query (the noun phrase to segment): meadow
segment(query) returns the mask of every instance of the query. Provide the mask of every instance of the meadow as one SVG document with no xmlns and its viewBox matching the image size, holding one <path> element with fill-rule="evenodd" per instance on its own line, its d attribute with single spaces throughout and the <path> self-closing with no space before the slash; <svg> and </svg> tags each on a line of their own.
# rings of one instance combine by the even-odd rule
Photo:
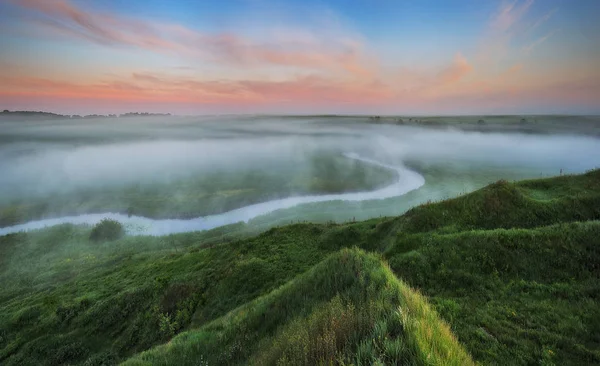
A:
<svg viewBox="0 0 600 366">
<path fill-rule="evenodd" d="M 210 231 L 159 237 L 124 237 L 115 241 L 96 242 L 89 239 L 91 228 L 68 225 L 1 237 L 2 271 L 0 360 L 5 364 L 111 364 L 129 359 L 128 364 L 285 364 L 312 364 L 317 363 L 368 364 L 378 363 L 441 364 L 592 364 L 600 362 L 598 285 L 600 197 L 600 177 L 597 170 L 583 175 L 509 183 L 502 181 L 455 199 L 418 206 L 401 216 L 344 224 L 294 224 L 257 234 L 245 223 Z"/>
<path fill-rule="evenodd" d="M 403 195 L 381 200 L 321 202 L 301 205 L 216 229 L 159 236 L 127 235 L 118 222 L 104 226 L 66 224 L 0 236 L 0 363 L 8 365 L 211 365 L 215 364 L 298 365 L 330 364 L 353 365 L 392 364 L 428 365 L 511 364 L 575 365 L 600 363 L 600 220 L 600 170 L 595 170 L 598 145 L 594 138 L 571 134 L 527 135 L 378 124 L 350 119 L 350 125 L 316 117 L 298 122 L 292 117 L 284 129 L 260 118 L 260 135 L 243 123 L 227 125 L 209 120 L 202 127 L 180 119 L 142 123 L 145 127 L 94 125 L 76 128 L 66 121 L 63 131 L 23 129 L 14 121 L 3 132 L 16 138 L 2 145 L 3 183 L 4 203 L 19 197 L 21 204 L 40 204 L 49 197 L 61 202 L 63 194 L 89 188 L 90 195 L 73 194 L 64 211 L 80 208 L 86 213 L 89 202 L 101 202 L 101 209 L 127 210 L 132 203 L 121 203 L 123 187 L 140 180 L 152 187 L 139 199 L 151 200 L 169 190 L 169 184 L 180 178 L 194 183 L 188 188 L 173 185 L 172 192 L 196 192 L 205 181 L 217 189 L 253 186 L 281 195 L 371 191 L 397 178 L 386 169 L 346 159 L 342 153 L 351 151 L 392 163 L 402 163 L 423 176 L 426 184 Z M 222 170 L 256 169 L 261 160 L 270 170 L 215 178 L 215 166 Z M 152 211 L 159 217 L 180 217 L 182 205 L 166 210 L 169 198 Z M 16 221 L 64 212 L 33 210 Z M 284 142 L 267 146 L 261 134 L 278 134 Z M 228 208 L 223 201 L 217 207 L 206 203 L 195 213 Z M 33 172 L 49 172 L 45 181 L 34 180 Z M 291 189 L 285 187 L 295 175 L 300 183 Z M 95 169 L 79 163 L 94 157 Z M 178 123 L 191 125 L 186 130 L 168 127 Z M 78 128 L 105 131 L 101 137 Z M 156 138 L 164 129 L 169 141 Z M 232 207 L 246 203 L 232 200 Z"/>
</svg>

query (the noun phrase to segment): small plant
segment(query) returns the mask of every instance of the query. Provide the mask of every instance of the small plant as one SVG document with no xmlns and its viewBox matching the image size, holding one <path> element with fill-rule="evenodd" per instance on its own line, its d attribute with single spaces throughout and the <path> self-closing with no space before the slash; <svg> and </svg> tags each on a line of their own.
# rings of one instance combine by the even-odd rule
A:
<svg viewBox="0 0 600 366">
<path fill-rule="evenodd" d="M 165 336 L 169 338 L 173 336 L 178 328 L 178 325 L 176 321 L 172 320 L 170 314 L 159 313 L 159 328 L 161 333 Z"/>
<path fill-rule="evenodd" d="M 119 239 L 125 235 L 125 231 L 121 223 L 115 220 L 105 218 L 97 224 L 95 225 L 90 234 L 90 240 L 98 242 L 101 241 L 113 241 Z"/>
</svg>

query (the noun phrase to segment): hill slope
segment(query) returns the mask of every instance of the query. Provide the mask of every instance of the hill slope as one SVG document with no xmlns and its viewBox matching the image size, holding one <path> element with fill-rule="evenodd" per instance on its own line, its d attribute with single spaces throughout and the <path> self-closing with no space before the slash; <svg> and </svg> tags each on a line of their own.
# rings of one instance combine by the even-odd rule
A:
<svg viewBox="0 0 600 366">
<path fill-rule="evenodd" d="M 600 221 L 600 170 L 585 174 L 513 183 L 499 182 L 459 198 L 418 206 L 402 216 L 341 225 L 292 225 L 270 230 L 254 237 L 252 228 L 240 224 L 207 232 L 158 237 L 128 237 L 114 242 L 96 243 L 88 240 L 90 228 L 65 225 L 35 232 L 0 236 L 0 363 L 9 365 L 112 364 L 129 359 L 128 363 L 185 363 L 185 354 L 200 364 L 200 354 L 209 364 L 254 362 L 264 364 L 296 360 L 332 360 L 358 364 L 363 359 L 420 364 L 429 358 L 440 364 L 470 362 L 467 353 L 483 364 L 600 364 Z M 455 341 L 436 312 L 446 321 L 465 351 Z M 409 310 L 407 318 L 398 317 L 398 308 Z M 418 289 L 428 300 L 414 293 L 410 288 Z M 379 254 L 368 254 L 352 247 Z"/>
<path fill-rule="evenodd" d="M 356 250 L 345 249 L 327 258 L 309 271 L 276 290 L 236 309 L 198 329 L 183 333 L 167 344 L 143 353 L 124 364 L 129 365 L 195 365 L 201 359 L 210 364 L 300 364 L 311 365 L 335 362 L 370 365 L 374 363 L 468 365 L 474 363 L 422 297 L 396 278 L 379 257 Z"/>
</svg>

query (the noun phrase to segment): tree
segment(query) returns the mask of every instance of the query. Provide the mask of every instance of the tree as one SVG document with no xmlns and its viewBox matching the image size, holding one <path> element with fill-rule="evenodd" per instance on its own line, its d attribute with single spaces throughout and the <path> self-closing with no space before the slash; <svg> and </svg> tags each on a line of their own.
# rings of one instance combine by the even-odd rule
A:
<svg viewBox="0 0 600 366">
<path fill-rule="evenodd" d="M 104 241 L 113 241 L 119 239 L 125 235 L 125 231 L 121 223 L 115 220 L 105 218 L 95 225 L 90 234 L 90 240 L 97 242 Z"/>
</svg>

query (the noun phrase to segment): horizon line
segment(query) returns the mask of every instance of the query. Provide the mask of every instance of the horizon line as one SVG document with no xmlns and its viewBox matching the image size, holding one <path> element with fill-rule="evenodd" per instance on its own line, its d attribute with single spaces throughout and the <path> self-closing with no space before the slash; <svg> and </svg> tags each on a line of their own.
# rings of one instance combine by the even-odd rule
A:
<svg viewBox="0 0 600 366">
<path fill-rule="evenodd" d="M 348 114 L 326 113 L 309 114 L 293 113 L 285 113 L 281 114 L 275 113 L 221 113 L 199 114 L 180 114 L 169 112 L 132 112 L 99 114 L 95 113 L 87 114 L 68 114 L 39 110 L 12 110 L 4 109 L 0 111 L 0 115 L 7 114 L 27 113 L 36 114 L 48 114 L 63 117 L 98 118 L 143 117 L 209 117 L 232 116 L 243 116 L 252 117 L 256 116 L 277 117 L 337 117 L 341 118 L 356 117 L 377 117 L 381 118 L 418 117 L 501 117 L 524 116 L 536 117 L 549 116 L 555 117 L 560 116 L 600 117 L 600 111 L 596 114 L 582 113 L 522 113 L 509 114 L 505 113 L 468 114 L 386 114 L 360 113 Z"/>
</svg>

